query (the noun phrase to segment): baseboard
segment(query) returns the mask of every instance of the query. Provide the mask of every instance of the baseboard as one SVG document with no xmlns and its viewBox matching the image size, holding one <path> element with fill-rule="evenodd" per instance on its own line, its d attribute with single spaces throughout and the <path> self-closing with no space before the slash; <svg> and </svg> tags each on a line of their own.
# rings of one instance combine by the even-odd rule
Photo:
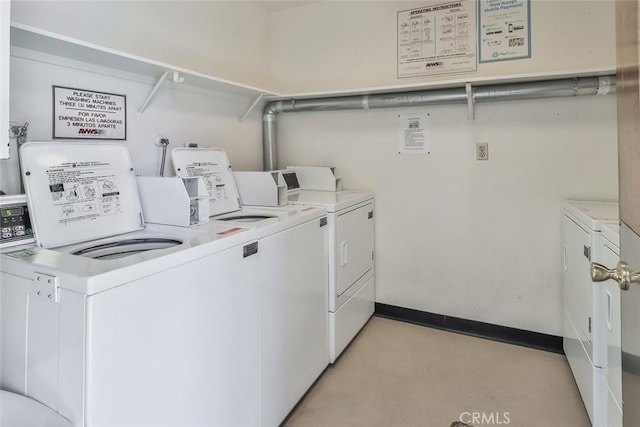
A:
<svg viewBox="0 0 640 427">
<path fill-rule="evenodd" d="M 564 354 L 562 337 L 476 321 L 396 306 L 375 302 L 375 315 L 425 326 L 474 336 L 537 349 L 560 354 Z"/>
</svg>

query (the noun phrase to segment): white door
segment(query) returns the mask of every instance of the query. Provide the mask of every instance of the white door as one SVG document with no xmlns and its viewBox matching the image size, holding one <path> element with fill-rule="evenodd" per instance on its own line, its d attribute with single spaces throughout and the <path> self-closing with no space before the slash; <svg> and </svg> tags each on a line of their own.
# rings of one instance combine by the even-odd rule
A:
<svg viewBox="0 0 640 427">
<path fill-rule="evenodd" d="M 0 159 L 5 159 L 9 158 L 9 67 L 10 45 L 10 0 L 0 0 Z"/>
<path fill-rule="evenodd" d="M 373 266 L 374 233 L 373 204 L 371 203 L 356 209 L 339 212 L 336 222 L 336 231 L 337 249 L 336 253 L 337 279 L 336 294 L 340 296 L 361 277 L 365 275 Z"/>
<path fill-rule="evenodd" d="M 619 171 L 621 231 L 621 250 L 620 259 L 628 264 L 631 275 L 627 277 L 629 284 L 629 289 L 621 291 L 621 322 L 623 379 L 622 377 L 624 426 L 640 426 L 640 275 L 632 273 L 640 271 L 640 112 L 638 68 L 639 24 L 638 14 L 640 10 L 637 0 L 616 0 L 616 29 L 618 92 L 617 99 L 618 123 Z"/>
</svg>

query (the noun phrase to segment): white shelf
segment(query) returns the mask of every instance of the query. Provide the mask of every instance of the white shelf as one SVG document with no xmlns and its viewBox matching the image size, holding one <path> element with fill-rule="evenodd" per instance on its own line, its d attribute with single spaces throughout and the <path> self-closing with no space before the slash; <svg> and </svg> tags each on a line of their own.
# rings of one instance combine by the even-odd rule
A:
<svg viewBox="0 0 640 427">
<path fill-rule="evenodd" d="M 278 95 L 272 91 L 220 78 L 177 66 L 148 59 L 44 30 L 14 22 L 11 26 L 11 46 L 38 52 L 92 65 L 150 77 L 157 80 L 166 72 L 178 72 L 180 77 L 184 78 L 184 84 L 203 89 L 254 98 L 266 95 Z"/>
</svg>

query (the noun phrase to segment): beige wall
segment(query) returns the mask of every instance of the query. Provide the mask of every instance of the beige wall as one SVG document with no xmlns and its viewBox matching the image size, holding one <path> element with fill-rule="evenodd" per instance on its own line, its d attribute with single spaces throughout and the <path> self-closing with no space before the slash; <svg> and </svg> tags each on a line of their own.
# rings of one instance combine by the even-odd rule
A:
<svg viewBox="0 0 640 427">
<path fill-rule="evenodd" d="M 337 166 L 346 189 L 371 189 L 376 197 L 376 300 L 383 303 L 558 335 L 562 334 L 562 295 L 561 204 L 565 198 L 617 198 L 616 113 L 614 96 L 503 102 L 478 105 L 476 121 L 467 121 L 466 105 L 405 109 L 282 114 L 278 117 L 279 165 L 305 164 Z M 428 113 L 431 155 L 398 155 L 398 114 Z M 476 141 L 489 142 L 489 161 L 475 160 Z"/>
<path fill-rule="evenodd" d="M 192 92 L 185 88 L 181 90 L 164 88 L 159 91 L 142 116 L 137 114 L 137 110 L 153 86 L 152 79 L 147 83 L 123 78 L 106 76 L 108 69 L 102 73 L 77 70 L 77 63 L 73 63 L 73 68 L 11 56 L 11 120 L 29 123 L 28 141 L 52 140 L 52 115 L 51 86 L 56 85 L 123 94 L 127 96 L 127 141 L 123 142 L 130 151 L 136 174 L 145 175 L 158 175 L 161 156 L 161 149 L 155 145 L 157 135 L 167 137 L 170 141 L 169 152 L 175 147 L 181 147 L 188 142 L 196 143 L 203 147 L 221 147 L 227 151 L 233 167 L 239 170 L 253 170 L 261 168 L 261 117 L 259 109 L 253 112 L 243 123 L 239 121 L 252 99 L 220 93 L 206 93 Z M 9 193 L 19 193 L 19 175 L 15 143 L 11 142 L 11 160 L 0 160 L 0 188 Z M 168 153 L 165 171 L 167 175 L 174 175 L 170 157 Z"/>
<path fill-rule="evenodd" d="M 333 91 L 404 84 L 424 83 L 445 79 L 473 79 L 481 77 L 497 77 L 502 75 L 571 72 L 578 70 L 601 68 L 615 70 L 614 2 L 607 0 L 591 1 L 533 0 L 531 9 L 532 59 L 480 64 L 477 72 L 444 76 L 397 79 L 396 74 L 396 50 L 397 12 L 423 6 L 429 2 L 400 1 L 326 1 L 276 12 L 271 15 L 271 65 L 274 76 L 289 93 L 304 92 Z"/>
<path fill-rule="evenodd" d="M 246 84 L 269 88 L 272 84 L 268 71 L 269 55 L 269 23 L 267 10 L 254 2 L 236 1 L 46 1 L 12 0 L 12 21 L 33 26 L 114 49 Z"/>
</svg>

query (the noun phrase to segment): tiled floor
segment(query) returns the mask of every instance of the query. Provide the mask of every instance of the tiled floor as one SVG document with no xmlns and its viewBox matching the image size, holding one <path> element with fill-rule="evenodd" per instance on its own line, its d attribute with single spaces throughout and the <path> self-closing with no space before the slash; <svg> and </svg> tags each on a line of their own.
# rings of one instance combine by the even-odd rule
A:
<svg viewBox="0 0 640 427">
<path fill-rule="evenodd" d="M 326 371 L 285 423 L 286 427 L 393 426 L 450 427 L 454 421 L 462 421 L 474 426 L 579 427 L 590 425 L 588 418 L 565 357 L 561 355 L 438 330 L 382 318 L 374 317 L 338 361 Z"/>
</svg>

